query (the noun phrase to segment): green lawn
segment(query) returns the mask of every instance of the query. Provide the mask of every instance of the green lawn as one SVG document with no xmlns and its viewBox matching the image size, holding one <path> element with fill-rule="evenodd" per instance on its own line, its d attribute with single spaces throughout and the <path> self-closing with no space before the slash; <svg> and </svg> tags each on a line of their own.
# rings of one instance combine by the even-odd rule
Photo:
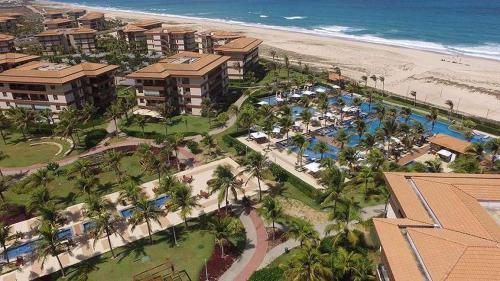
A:
<svg viewBox="0 0 500 281">
<path fill-rule="evenodd" d="M 51 195 L 56 198 L 61 208 L 67 207 L 84 201 L 84 197 L 81 191 L 75 186 L 76 182 L 76 178 L 70 178 L 66 175 L 61 175 L 59 176 L 54 176 L 54 180 L 49 183 L 48 186 Z M 125 172 L 132 177 L 139 183 L 143 183 L 154 179 L 156 176 L 142 172 L 139 162 L 139 158 L 134 155 L 124 157 L 121 162 L 121 165 Z M 103 195 L 118 191 L 121 189 L 116 183 L 116 178 L 114 173 L 104 170 L 97 176 L 99 179 L 99 187 L 94 191 L 99 194 Z M 19 191 L 15 188 L 13 188 L 4 194 L 8 202 L 24 205 L 28 201 L 30 190 L 21 190 Z M 66 170 L 70 169 L 71 165 L 63 167 L 59 169 Z"/>
<path fill-rule="evenodd" d="M 187 115 L 183 116 L 177 116 L 172 118 L 172 124 L 167 127 L 168 133 L 169 134 L 181 133 L 185 136 L 195 135 L 205 133 L 209 131 L 210 127 L 208 118 L 204 117 Z M 138 137 L 143 137 L 142 129 L 140 128 L 138 124 L 131 119 L 128 125 L 125 120 L 121 122 L 119 126 L 120 130 L 131 136 Z M 145 127 L 144 132 L 144 137 L 153 137 L 156 135 L 165 135 L 165 127 L 163 123 L 159 122 L 148 122 Z"/>
<path fill-rule="evenodd" d="M 119 257 L 112 259 L 110 252 L 86 261 L 86 263 L 94 265 L 96 269 L 88 274 L 88 280 L 96 280 L 117 281 L 132 280 L 133 276 L 146 270 L 165 262 L 167 258 L 174 263 L 176 270 L 186 270 L 192 280 L 198 280 L 199 275 L 204 265 L 204 260 L 209 258 L 214 248 L 214 236 L 205 231 L 201 230 L 189 230 L 189 232 L 182 232 L 178 231 L 179 246 L 173 246 L 171 232 L 167 231 L 161 232 L 154 235 L 155 242 L 152 246 L 146 238 L 127 245 L 116 250 Z M 84 275 L 81 271 L 85 263 L 66 269 L 70 276 L 69 280 L 86 280 L 75 278 Z M 50 280 L 68 280 L 60 277 L 59 274 L 54 274 Z"/>
</svg>

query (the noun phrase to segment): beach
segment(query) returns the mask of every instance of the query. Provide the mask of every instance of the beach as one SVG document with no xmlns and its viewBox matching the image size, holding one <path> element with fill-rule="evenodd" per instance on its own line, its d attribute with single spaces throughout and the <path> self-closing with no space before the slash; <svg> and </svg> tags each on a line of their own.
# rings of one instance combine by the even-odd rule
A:
<svg viewBox="0 0 500 281">
<path fill-rule="evenodd" d="M 85 7 L 89 11 L 104 12 L 107 17 L 120 19 L 129 22 L 145 19 L 156 19 L 164 21 L 166 25 L 179 25 L 188 26 L 198 30 L 221 30 L 241 32 L 248 36 L 262 39 L 261 57 L 270 57 L 270 50 L 275 50 L 279 58 L 287 53 L 293 65 L 301 62 L 314 68 L 331 69 L 335 66 L 340 67 L 342 74 L 359 81 L 362 76 L 383 76 L 385 80 L 384 86 L 385 90 L 407 97 L 411 91 L 417 91 L 417 99 L 446 108 L 445 101 L 450 99 L 454 104 L 454 110 L 493 120 L 500 121 L 500 61 L 466 56 L 456 56 L 421 50 L 335 38 L 271 28 L 241 25 L 210 20 L 170 16 L 166 15 L 114 10 L 107 10 Z M 38 1 L 32 5 L 38 8 L 57 9 L 68 9 L 82 6 L 43 1 Z M 375 86 L 374 80 L 368 79 L 368 86 Z M 382 89 L 382 83 L 378 80 L 376 87 Z"/>
</svg>

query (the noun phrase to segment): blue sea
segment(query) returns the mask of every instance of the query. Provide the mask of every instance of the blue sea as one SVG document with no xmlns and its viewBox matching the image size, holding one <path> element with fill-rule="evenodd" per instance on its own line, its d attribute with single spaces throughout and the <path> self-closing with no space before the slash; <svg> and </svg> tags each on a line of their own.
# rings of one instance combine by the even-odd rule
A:
<svg viewBox="0 0 500 281">
<path fill-rule="evenodd" d="M 421 49 L 455 55 L 467 55 L 500 60 L 500 0 L 293 0 L 125 0 L 58 0 L 62 2 L 88 6 L 100 7 L 104 10 L 109 9 L 213 20 L 245 25 L 266 27 L 362 41 Z"/>
</svg>

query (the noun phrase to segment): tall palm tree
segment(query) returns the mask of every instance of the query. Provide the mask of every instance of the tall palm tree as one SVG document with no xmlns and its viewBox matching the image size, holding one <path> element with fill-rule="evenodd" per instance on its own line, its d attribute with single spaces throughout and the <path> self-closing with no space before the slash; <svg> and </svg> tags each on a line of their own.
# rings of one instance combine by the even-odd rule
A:
<svg viewBox="0 0 500 281">
<path fill-rule="evenodd" d="M 221 256 L 224 257 L 224 245 L 229 244 L 233 244 L 233 239 L 243 231 L 243 228 L 240 221 L 236 218 L 229 216 L 225 216 L 221 218 L 216 217 L 209 222 L 209 232 L 213 234 L 215 238 L 216 243 L 220 246 L 221 250 Z"/>
<path fill-rule="evenodd" d="M 340 97 L 338 98 L 337 99 L 336 104 L 339 109 L 340 113 L 340 122 L 343 122 L 344 114 L 343 108 L 345 105 L 345 101 Z"/>
<path fill-rule="evenodd" d="M 136 115 L 135 117 L 135 121 L 140 128 L 141 128 L 142 136 L 143 138 L 145 134 L 145 127 L 147 124 L 147 120 L 145 116 L 141 115 Z"/>
<path fill-rule="evenodd" d="M 347 142 L 349 141 L 349 137 L 346 131 L 342 128 L 341 128 L 337 130 L 337 133 L 336 133 L 334 138 L 336 142 L 338 142 L 340 145 L 340 149 L 342 150 Z"/>
<path fill-rule="evenodd" d="M 324 156 L 324 154 L 330 151 L 330 148 L 327 142 L 319 140 L 314 146 L 313 149 L 314 152 L 319 153 L 320 153 L 320 160 L 323 160 Z"/>
<path fill-rule="evenodd" d="M 13 126 L 21 131 L 23 138 L 26 138 L 26 134 L 27 134 L 29 129 L 38 119 L 38 115 L 36 111 L 27 109 L 22 107 L 12 107 L 7 110 L 7 116 L 11 121 Z"/>
<path fill-rule="evenodd" d="M 500 149 L 500 138 L 493 138 L 486 142 L 485 147 L 487 149 L 492 153 L 492 157 L 491 161 L 494 161 L 495 157 L 498 153 Z"/>
<path fill-rule="evenodd" d="M 319 246 L 314 243 L 305 243 L 304 252 L 287 264 L 284 275 L 287 280 L 294 281 L 326 281 L 333 280 L 334 276 L 332 270 L 328 264 L 328 254 L 322 254 L 319 248 Z"/>
<path fill-rule="evenodd" d="M 119 193 L 119 201 L 123 203 L 121 205 L 134 204 L 137 202 L 145 196 L 140 187 L 134 182 L 130 180 L 126 181 L 120 182 L 122 190 Z"/>
<path fill-rule="evenodd" d="M 233 116 L 237 119 L 238 119 L 240 112 L 240 108 L 235 104 L 233 104 L 229 107 L 228 112 L 231 116 Z M 236 124 L 236 131 L 239 131 L 239 125 L 237 121 Z"/>
<path fill-rule="evenodd" d="M 411 113 L 411 108 L 407 107 L 402 107 L 400 113 L 401 117 L 405 120 L 405 123 L 408 123 L 410 117 L 412 112 Z"/>
<path fill-rule="evenodd" d="M 188 226 L 187 221 L 188 216 L 192 213 L 193 209 L 200 206 L 198 203 L 197 197 L 192 195 L 192 189 L 189 185 L 182 184 L 175 185 L 170 193 L 171 197 L 167 204 L 167 208 L 169 211 L 180 210 L 180 217 L 184 220 L 186 228 Z"/>
<path fill-rule="evenodd" d="M 11 128 L 12 124 L 10 119 L 4 113 L 0 113 L 0 134 L 5 145 L 6 144 L 7 144 L 5 138 L 9 128 Z"/>
<path fill-rule="evenodd" d="M 349 168 L 349 173 L 352 173 L 356 164 L 358 160 L 358 154 L 355 148 L 353 147 L 346 147 L 342 149 L 341 150 L 339 154 L 339 162 L 343 165 L 347 164 Z"/>
<path fill-rule="evenodd" d="M 417 92 L 413 90 L 409 93 L 413 98 L 414 96 L 414 107 L 416 107 L 417 96 Z"/>
<path fill-rule="evenodd" d="M 289 133 L 294 123 L 293 124 L 293 120 L 291 116 L 282 116 L 282 117 L 279 121 L 279 123 L 281 127 L 284 131 L 286 135 L 287 143 L 288 146 L 290 141 Z"/>
<path fill-rule="evenodd" d="M 79 141 L 79 137 L 77 131 L 80 124 L 80 119 L 76 110 L 73 106 L 65 107 L 58 115 L 59 121 L 56 126 L 56 133 L 64 137 L 69 137 L 75 144 L 75 140 L 74 136 L 76 135 L 78 143 Z"/>
<path fill-rule="evenodd" d="M 287 83 L 290 83 L 290 62 L 289 57 L 285 54 L 283 58 L 285 67 L 287 72 Z"/>
<path fill-rule="evenodd" d="M 156 205 L 151 203 L 144 197 L 142 197 L 135 203 L 132 215 L 130 221 L 133 230 L 139 225 L 146 223 L 148 231 L 148 235 L 150 240 L 150 243 L 153 244 L 152 230 L 151 225 L 152 222 L 156 222 L 161 225 L 159 218 L 165 213 L 160 209 Z"/>
<path fill-rule="evenodd" d="M 46 187 L 40 186 L 32 191 L 30 194 L 27 204 L 29 212 L 30 211 L 35 211 L 40 209 L 43 204 L 47 203 L 52 200 L 49 191 Z"/>
<path fill-rule="evenodd" d="M 90 160 L 83 158 L 81 158 L 74 162 L 68 170 L 68 174 L 78 174 L 81 178 L 85 178 L 91 176 L 92 174 L 92 168 L 93 164 Z"/>
<path fill-rule="evenodd" d="M 345 175 L 337 166 L 333 165 L 326 169 L 321 172 L 321 181 L 326 185 L 326 189 L 323 191 L 322 196 L 323 199 L 321 205 L 325 208 L 331 208 L 333 214 L 335 214 L 338 203 L 342 197 L 343 191 L 344 189 Z"/>
<path fill-rule="evenodd" d="M 0 176 L 0 198 L 2 202 L 3 203 L 7 202 L 6 201 L 4 197 L 3 193 L 9 190 L 13 183 L 13 181 L 12 177 L 8 176 Z"/>
<path fill-rule="evenodd" d="M 244 161 L 244 171 L 249 174 L 249 179 L 248 177 L 247 184 L 250 179 L 255 177 L 257 179 L 259 191 L 259 201 L 263 200 L 262 199 L 262 193 L 261 182 L 264 177 L 264 173 L 269 167 L 267 160 L 265 156 L 258 152 L 250 152 L 246 157 Z"/>
<path fill-rule="evenodd" d="M 113 171 L 117 178 L 117 182 L 121 182 L 123 174 L 124 173 L 121 167 L 121 160 L 125 157 L 124 153 L 113 149 L 105 153 L 103 161 L 103 166 L 108 169 L 108 170 Z"/>
<path fill-rule="evenodd" d="M 434 129 L 435 124 L 438 119 L 438 110 L 436 108 L 432 108 L 429 114 L 426 115 L 427 120 L 431 122 L 431 131 L 435 130 Z"/>
<path fill-rule="evenodd" d="M 176 159 L 177 169 L 178 170 L 180 171 L 180 164 L 178 152 L 178 147 L 180 147 L 183 143 L 183 136 L 182 134 L 178 132 L 179 133 L 175 133 L 169 140 L 175 154 Z"/>
<path fill-rule="evenodd" d="M 319 234 L 316 230 L 312 224 L 300 218 L 295 217 L 289 221 L 285 221 L 286 227 L 287 225 L 287 230 L 285 234 L 289 237 L 299 241 L 301 248 L 306 240 L 319 240 Z"/>
<path fill-rule="evenodd" d="M 382 103 L 378 103 L 376 106 L 376 110 L 375 114 L 379 121 L 379 123 L 378 127 L 380 127 L 383 119 L 385 118 L 386 114 L 386 108 Z"/>
<path fill-rule="evenodd" d="M 169 135 L 168 134 L 168 127 L 170 124 L 170 120 L 175 110 L 173 106 L 171 105 L 169 101 L 168 101 L 161 104 L 157 107 L 157 110 L 161 117 L 164 125 L 165 132 L 165 136 Z M 209 122 L 210 124 L 210 120 L 209 118 Z"/>
<path fill-rule="evenodd" d="M 378 78 L 382 83 L 382 91 L 385 91 L 385 77 L 383 76 L 379 76 L 379 78 Z"/>
<path fill-rule="evenodd" d="M 387 140 L 388 144 L 387 154 L 388 158 L 390 156 L 392 152 L 392 148 L 391 144 L 392 142 L 392 138 L 397 131 L 399 127 L 396 118 L 387 118 L 383 121 L 382 125 L 382 129 L 384 133 L 385 139 Z"/>
<path fill-rule="evenodd" d="M 7 249 L 6 245 L 8 240 L 11 238 L 11 226 L 3 222 L 0 222 L 0 245 L 3 249 L 3 251 L 4 259 L 8 262 L 6 263 L 10 263 Z"/>
<path fill-rule="evenodd" d="M 257 118 L 255 109 L 251 106 L 245 106 L 241 112 L 240 116 L 237 121 L 241 127 L 247 129 L 248 133 L 248 139 L 250 139 L 250 134 L 252 126 L 255 124 Z"/>
<path fill-rule="evenodd" d="M 360 214 L 361 207 L 358 202 L 351 197 L 342 199 L 341 206 L 335 213 L 330 214 L 329 219 L 333 221 L 335 219 L 335 223 L 327 225 L 325 228 L 325 233 L 328 234 L 334 232 L 335 236 L 334 245 L 338 245 L 342 243 L 347 246 L 354 248 L 356 247 L 360 240 L 362 235 L 356 228 L 362 221 Z"/>
<path fill-rule="evenodd" d="M 366 75 L 362 75 L 364 76 L 361 76 L 361 80 L 362 80 L 366 88 L 367 84 L 368 78 Z"/>
<path fill-rule="evenodd" d="M 306 133 L 309 133 L 309 124 L 311 123 L 312 115 L 312 114 L 307 108 L 300 113 L 300 116 L 302 121 L 306 126 Z"/>
<path fill-rule="evenodd" d="M 475 158 L 479 160 L 482 160 L 484 152 L 484 148 L 485 148 L 484 144 L 480 143 L 473 143 L 466 148 L 465 153 L 466 154 Z"/>
<path fill-rule="evenodd" d="M 368 183 L 373 180 L 375 176 L 373 171 L 371 167 L 363 167 L 359 173 L 358 172 L 357 178 L 359 178 L 364 184 L 365 192 L 368 188 Z"/>
<path fill-rule="evenodd" d="M 367 125 L 365 121 L 360 119 L 356 119 L 354 123 L 355 128 L 358 134 L 359 141 L 361 141 L 361 139 L 367 128 Z"/>
<path fill-rule="evenodd" d="M 427 172 L 432 173 L 441 173 L 443 169 L 441 165 L 442 164 L 441 160 L 437 159 L 435 160 L 429 160 L 424 162 Z"/>
<path fill-rule="evenodd" d="M 237 193 L 239 191 L 243 191 L 242 182 L 238 181 L 236 176 L 233 174 L 231 166 L 227 165 L 220 165 L 216 167 L 213 173 L 213 178 L 208 182 L 208 186 L 211 193 L 218 192 L 218 209 L 220 209 L 221 203 L 225 200 L 227 207 L 229 204 L 229 193 L 232 193 L 236 202 L 238 200 Z"/>
<path fill-rule="evenodd" d="M 264 199 L 262 206 L 260 210 L 261 215 L 266 219 L 264 220 L 271 221 L 273 230 L 272 235 L 272 239 L 274 242 L 275 238 L 275 224 L 276 220 L 277 220 L 283 216 L 283 210 L 281 205 L 277 199 L 273 197 L 267 195 Z"/>
<path fill-rule="evenodd" d="M 445 101 L 445 106 L 446 104 L 449 108 L 448 120 L 451 120 L 451 116 L 453 111 L 454 105 L 453 101 L 448 99 L 448 100 Z"/>
<path fill-rule="evenodd" d="M 377 88 L 377 81 L 378 79 L 376 75 L 371 75 L 370 78 L 373 82 L 374 80 L 374 87 Z"/>
<path fill-rule="evenodd" d="M 67 246 L 65 245 L 65 241 L 58 238 L 59 229 L 54 224 L 49 221 L 44 220 L 40 225 L 38 231 L 40 238 L 37 244 L 38 259 L 42 259 L 42 269 L 47 259 L 51 256 L 55 257 L 59 265 L 60 271 L 64 279 L 66 275 L 63 267 L 59 255 L 67 250 Z"/>
<path fill-rule="evenodd" d="M 362 257 L 362 255 L 358 253 L 353 251 L 349 251 L 342 247 L 338 247 L 336 252 L 333 257 L 335 261 L 334 266 L 336 273 L 342 278 L 341 280 L 354 280 L 354 275 L 356 271 L 356 266 L 358 262 Z"/>
<path fill-rule="evenodd" d="M 85 194 L 90 194 L 92 193 L 94 188 L 98 185 L 100 179 L 94 176 L 89 176 L 91 177 L 79 178 L 78 178 L 75 185 L 80 190 Z"/>
<path fill-rule="evenodd" d="M 46 188 L 48 184 L 54 180 L 54 178 L 49 170 L 45 168 L 37 170 L 34 174 L 33 174 L 29 176 L 28 181 L 30 186 L 34 187 L 38 187 L 41 186 Z"/>
</svg>

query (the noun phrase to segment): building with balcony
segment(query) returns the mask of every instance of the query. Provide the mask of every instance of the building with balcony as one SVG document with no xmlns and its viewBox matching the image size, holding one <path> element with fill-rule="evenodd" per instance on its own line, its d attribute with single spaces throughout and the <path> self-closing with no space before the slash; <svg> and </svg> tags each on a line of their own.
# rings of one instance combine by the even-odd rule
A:
<svg viewBox="0 0 500 281">
<path fill-rule="evenodd" d="M 259 45 L 262 43 L 262 40 L 257 39 L 248 37 L 244 37 L 235 39 L 228 43 L 219 47 L 215 47 L 215 53 L 221 55 L 228 56 L 231 58 L 228 64 L 228 71 L 230 79 L 234 79 L 239 80 L 243 79 L 245 76 L 258 62 L 259 57 L 258 52 Z"/>
<path fill-rule="evenodd" d="M 80 108 L 87 102 L 92 102 L 97 108 L 105 108 L 116 97 L 116 93 L 114 81 L 114 74 L 118 66 L 113 65 L 90 63 L 82 63 L 74 66 L 44 62 L 38 62 L 34 61 L 5 71 L 0 74 L 0 108 L 5 110 L 11 107 L 21 107 L 38 110 L 50 109 L 52 112 L 57 113 L 66 107 L 73 106 Z"/>
<path fill-rule="evenodd" d="M 161 106 L 167 104 L 173 107 L 176 113 L 183 113 L 197 115 L 201 115 L 201 103 L 204 98 L 209 98 L 216 104 L 224 98 L 228 91 L 228 83 L 227 63 L 229 57 L 211 54 L 202 54 L 195 52 L 181 52 L 162 60 L 158 63 L 150 65 L 140 70 L 130 74 L 127 77 L 135 80 L 137 99 L 139 108 L 156 110 Z"/>
<path fill-rule="evenodd" d="M 118 31 L 118 35 L 121 39 L 126 41 L 128 45 L 129 44 L 135 44 L 142 49 L 147 49 L 147 38 L 145 33 L 150 30 L 161 28 L 163 22 L 154 20 L 145 20 L 143 21 L 136 22 L 127 25 L 119 30 Z"/>
<path fill-rule="evenodd" d="M 17 22 L 16 18 L 12 17 L 2 16 L 0 16 L 0 32 L 9 32 L 13 30 L 16 26 Z"/>
<path fill-rule="evenodd" d="M 217 30 L 218 31 L 212 31 L 208 33 L 210 33 L 214 43 L 214 46 L 217 47 L 224 45 L 231 42 L 232 41 L 240 38 L 245 37 L 242 33 L 233 32 Z"/>
<path fill-rule="evenodd" d="M 173 54 L 184 51 L 196 51 L 197 48 L 195 38 L 195 31 L 189 28 L 175 27 L 160 27 L 143 32 L 146 36 L 147 42 L 147 47 L 149 52 L 153 53 L 153 52 L 165 54 Z"/>
<path fill-rule="evenodd" d="M 44 26 L 45 30 L 51 30 L 58 29 L 69 28 L 74 27 L 74 22 L 71 20 L 63 18 L 58 18 L 54 19 L 49 19 L 44 21 Z"/>
<path fill-rule="evenodd" d="M 86 28 L 72 28 L 74 29 L 69 29 L 65 31 L 69 44 L 73 49 L 79 53 L 83 53 L 87 54 L 92 53 L 96 51 L 96 35 L 97 31 L 92 29 Z"/>
<path fill-rule="evenodd" d="M 79 18 L 84 16 L 86 14 L 86 10 L 84 9 L 73 9 L 66 12 L 67 18 L 75 22 L 77 22 Z"/>
<path fill-rule="evenodd" d="M 195 41 L 197 49 L 199 53 L 212 54 L 214 53 L 214 41 L 213 37 L 211 33 L 206 31 L 204 32 L 197 32 L 195 35 Z"/>
<path fill-rule="evenodd" d="M 104 13 L 96 12 L 90 12 L 78 18 L 78 23 L 79 27 L 80 27 L 97 30 L 98 31 L 105 30 L 106 28 L 106 23 Z"/>
<path fill-rule="evenodd" d="M 43 46 L 43 55 L 66 54 L 72 52 L 87 53 L 85 54 L 91 53 L 96 51 L 96 31 L 88 28 L 70 28 L 68 29 L 64 29 L 48 30 L 36 35 L 37 40 Z"/>
<path fill-rule="evenodd" d="M 14 43 L 15 37 L 7 34 L 0 34 L 0 54 L 13 52 L 14 50 Z"/>
<path fill-rule="evenodd" d="M 17 67 L 23 64 L 38 60 L 40 57 L 38 56 L 30 55 L 19 53 L 2 53 L 4 54 L 0 54 L 0 72 L 2 72 L 9 69 Z"/>
<path fill-rule="evenodd" d="M 386 218 L 377 218 L 373 220 L 381 246 L 381 261 L 377 271 L 379 280 L 405 281 L 432 280 L 498 280 L 500 273 L 500 175 L 470 174 L 450 174 L 402 173 L 385 173 L 386 182 L 390 192 L 390 198 Z"/>
</svg>

